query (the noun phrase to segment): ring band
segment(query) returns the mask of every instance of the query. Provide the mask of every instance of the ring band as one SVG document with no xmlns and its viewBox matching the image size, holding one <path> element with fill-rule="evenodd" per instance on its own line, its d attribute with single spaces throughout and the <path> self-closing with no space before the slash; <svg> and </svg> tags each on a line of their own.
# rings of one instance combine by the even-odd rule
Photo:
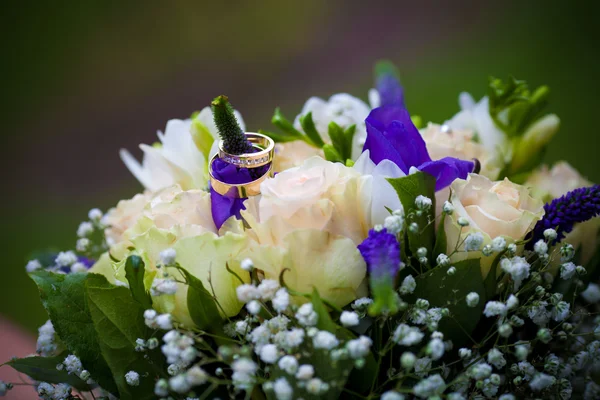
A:
<svg viewBox="0 0 600 400">
<path fill-rule="evenodd" d="M 209 164 L 209 173 L 211 186 L 215 191 L 221 195 L 232 198 L 246 198 L 250 196 L 260 195 L 260 184 L 268 178 L 273 176 L 272 164 L 269 166 L 268 171 L 259 178 L 251 182 L 240 184 L 230 184 L 220 181 L 213 176 L 212 163 L 219 157 L 216 153 L 212 158 Z"/>
<path fill-rule="evenodd" d="M 238 155 L 234 155 L 226 152 L 223 148 L 223 141 L 219 141 L 219 158 L 226 162 L 240 167 L 249 168 L 256 168 L 267 164 L 272 161 L 274 152 L 274 141 L 268 136 L 257 133 L 247 132 L 245 135 L 247 139 L 258 152 L 252 153 L 246 153 Z"/>
</svg>

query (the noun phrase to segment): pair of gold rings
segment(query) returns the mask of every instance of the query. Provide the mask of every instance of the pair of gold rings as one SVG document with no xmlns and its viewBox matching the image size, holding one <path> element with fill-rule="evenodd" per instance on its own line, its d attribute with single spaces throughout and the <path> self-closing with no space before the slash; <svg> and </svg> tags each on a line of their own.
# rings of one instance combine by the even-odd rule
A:
<svg viewBox="0 0 600 400">
<path fill-rule="evenodd" d="M 249 132 L 245 134 L 247 139 L 258 151 L 254 153 L 246 153 L 238 155 L 233 155 L 224 151 L 222 141 L 219 144 L 219 152 L 213 156 L 209 163 L 209 173 L 211 186 L 215 191 L 221 195 L 232 198 L 244 198 L 260 194 L 260 184 L 268 178 L 273 176 L 272 161 L 274 154 L 274 143 L 272 139 L 262 134 Z M 217 158 L 241 168 L 257 168 L 269 164 L 268 170 L 259 178 L 251 182 L 240 184 L 231 184 L 221 181 L 214 177 L 212 165 Z"/>
</svg>

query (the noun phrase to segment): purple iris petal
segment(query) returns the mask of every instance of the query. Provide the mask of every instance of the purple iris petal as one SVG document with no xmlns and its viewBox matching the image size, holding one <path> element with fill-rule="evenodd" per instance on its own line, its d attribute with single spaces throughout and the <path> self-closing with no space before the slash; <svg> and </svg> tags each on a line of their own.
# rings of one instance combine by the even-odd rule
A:
<svg viewBox="0 0 600 400">
<path fill-rule="evenodd" d="M 399 270 L 400 260 L 400 246 L 394 235 L 388 233 L 386 229 L 378 231 L 373 229 L 369 231 L 369 236 L 357 247 L 366 262 L 368 270 L 371 275 L 372 279 L 387 278 L 392 282 Z"/>
<path fill-rule="evenodd" d="M 377 77 L 376 84 L 377 91 L 379 92 L 380 98 L 380 106 L 391 105 L 396 105 L 404 107 L 404 96 L 403 89 L 398 79 L 396 79 L 391 73 L 387 73 Z"/>
<path fill-rule="evenodd" d="M 241 218 L 240 211 L 245 209 L 243 203 L 246 198 L 234 198 L 221 195 L 211 188 L 210 192 L 211 196 L 211 207 L 212 217 L 216 227 L 219 229 L 227 219 L 233 215 L 237 218 Z"/>
<path fill-rule="evenodd" d="M 367 136 L 363 150 L 369 150 L 371 159 L 376 165 L 385 159 L 392 161 L 406 174 L 410 173 L 410 168 L 414 167 L 431 175 L 436 178 L 436 191 L 447 187 L 457 178 L 465 179 L 469 173 L 473 171 L 475 164 L 471 161 L 465 161 L 450 157 L 444 158 L 440 160 L 432 161 L 429 155 L 424 141 L 421 135 L 414 125 L 407 110 L 403 106 L 395 105 L 385 105 L 371 111 L 365 122 L 367 129 Z"/>
<path fill-rule="evenodd" d="M 450 157 L 446 157 L 439 160 L 431 161 L 424 163 L 418 167 L 419 170 L 428 173 L 436 178 L 436 192 L 448 186 L 456 179 L 466 179 L 469 173 L 473 171 L 475 163 L 471 161 L 466 161 Z"/>
<path fill-rule="evenodd" d="M 387 158 L 395 163 L 407 174 L 411 166 L 417 166 L 431 160 L 428 154 L 424 140 L 417 129 L 412 122 L 410 115 L 406 109 L 395 105 L 383 106 L 372 110 L 366 120 L 367 131 L 368 135 L 363 150 L 370 150 L 371 159 L 377 164 Z M 368 140 L 370 135 L 379 136 L 380 133 L 385 138 L 376 142 Z M 382 157 L 386 154 L 395 154 L 399 155 L 392 158 Z"/>
</svg>

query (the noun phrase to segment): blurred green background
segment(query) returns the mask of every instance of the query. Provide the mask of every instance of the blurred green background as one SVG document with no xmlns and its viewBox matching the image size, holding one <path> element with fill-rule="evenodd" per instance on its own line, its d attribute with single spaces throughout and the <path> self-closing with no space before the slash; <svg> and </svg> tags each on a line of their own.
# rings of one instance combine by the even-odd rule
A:
<svg viewBox="0 0 600 400">
<path fill-rule="evenodd" d="M 243 114 L 249 129 L 268 128 L 273 109 L 279 105 L 292 118 L 309 96 L 348 92 L 365 99 L 372 82 L 372 65 L 378 58 L 390 58 L 400 69 L 410 111 L 426 119 L 441 122 L 458 111 L 457 97 L 460 91 L 469 91 L 479 99 L 485 92 L 488 75 L 507 77 L 510 73 L 535 85 L 548 84 L 552 91 L 550 110 L 562 118 L 561 132 L 548 149 L 547 161 L 566 159 L 593 181 L 600 181 L 597 131 L 600 53 L 597 38 L 598 3 L 547 1 L 523 1 L 383 2 L 306 0 L 302 1 L 124 2 L 103 1 L 2 3 L 2 45 L 2 169 L 6 207 L 2 215 L 3 276 L 0 294 L 0 313 L 32 331 L 46 319 L 35 289 L 23 269 L 33 250 L 74 248 L 76 228 L 92 206 L 106 209 L 142 189 L 118 159 L 118 148 L 125 147 L 138 153 L 137 144 L 154 142 L 156 130 L 163 129 L 168 118 L 182 118 L 207 105 L 214 96 L 226 93 Z"/>
</svg>

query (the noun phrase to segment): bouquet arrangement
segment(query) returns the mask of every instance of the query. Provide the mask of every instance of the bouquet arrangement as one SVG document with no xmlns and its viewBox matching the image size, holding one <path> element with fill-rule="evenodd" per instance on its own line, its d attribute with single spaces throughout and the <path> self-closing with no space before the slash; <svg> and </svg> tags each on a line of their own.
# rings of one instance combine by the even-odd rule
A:
<svg viewBox="0 0 600 400">
<path fill-rule="evenodd" d="M 141 164 L 124 149 L 121 158 L 146 190 L 105 213 L 93 208 L 78 228 L 75 249 L 31 260 L 26 266 L 50 318 L 39 330 L 37 354 L 5 363 L 30 377 L 41 399 L 336 399 L 433 399 L 600 398 L 599 240 L 600 189 L 563 161 L 551 167 L 541 164 L 544 147 L 558 130 L 558 116 L 544 113 L 549 88 L 530 90 L 524 81 L 489 79 L 488 95 L 477 102 L 467 93 L 460 94 L 460 112 L 440 126 L 408 113 L 397 73 L 389 62 L 377 64 L 375 88 L 369 92 L 369 104 L 348 94 L 309 99 L 293 122 L 276 109 L 271 130 L 247 133 L 242 117 L 223 95 L 186 120 L 170 120 L 156 145 L 139 145 L 145 154 Z M 15 383 L 1 382 L 0 393 L 6 393 Z"/>
</svg>

